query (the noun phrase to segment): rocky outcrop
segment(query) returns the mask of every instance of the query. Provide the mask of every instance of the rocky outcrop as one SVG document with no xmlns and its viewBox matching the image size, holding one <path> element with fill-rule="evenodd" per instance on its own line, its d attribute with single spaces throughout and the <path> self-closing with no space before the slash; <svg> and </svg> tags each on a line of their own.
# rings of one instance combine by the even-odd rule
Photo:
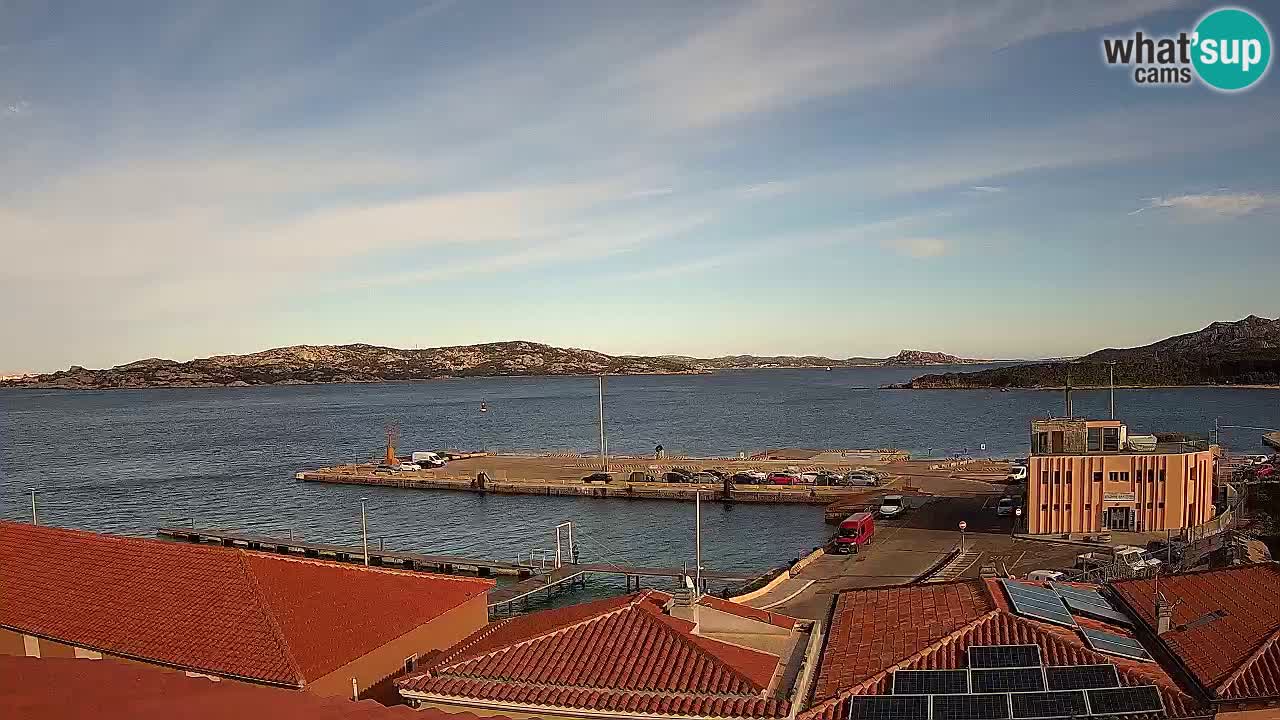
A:
<svg viewBox="0 0 1280 720">
<path fill-rule="evenodd" d="M 176 387 L 209 387 L 289 384 L 384 382 L 479 376 L 529 376 L 606 374 L 688 374 L 728 368 L 808 367 L 842 367 L 894 364 L 927 364 L 933 362 L 964 362 L 945 354 L 905 351 L 890 359 L 851 358 L 734 356 L 710 359 L 675 356 L 613 356 L 594 351 L 553 346 L 525 341 L 407 350 L 363 344 L 282 347 L 245 355 L 222 355 L 182 362 L 154 357 L 99 371 L 72 365 L 68 370 L 0 381 L 0 386 L 81 389 Z"/>
<path fill-rule="evenodd" d="M 1176 336 L 1141 347 L 1101 350 L 1070 362 L 1046 362 L 1014 365 L 976 372 L 923 375 L 896 387 L 964 389 L 991 388 L 1055 388 L 1065 386 L 1069 365 L 1072 385 L 1076 387 L 1102 387 L 1108 385 L 1113 366 L 1116 385 L 1123 386 L 1229 385 L 1280 385 L 1280 319 L 1271 320 L 1251 315 L 1237 322 L 1215 322 L 1201 330 Z"/>
</svg>

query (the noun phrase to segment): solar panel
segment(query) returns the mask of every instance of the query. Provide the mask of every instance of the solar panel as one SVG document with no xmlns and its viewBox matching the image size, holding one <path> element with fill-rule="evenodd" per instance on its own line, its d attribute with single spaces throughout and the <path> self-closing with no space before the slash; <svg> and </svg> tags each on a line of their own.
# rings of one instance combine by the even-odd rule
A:
<svg viewBox="0 0 1280 720">
<path fill-rule="evenodd" d="M 996 646 L 971 646 L 967 649 L 969 668 L 1024 667 L 1041 666 L 1040 649 L 1038 645 L 998 645 Z"/>
<path fill-rule="evenodd" d="M 1010 598 L 1015 613 L 1023 616 L 1073 628 L 1078 626 L 1060 596 L 1056 592 L 1023 584 L 1002 578 L 1001 582 Z"/>
<path fill-rule="evenodd" d="M 1018 720 L 1046 720 L 1052 718 L 1080 718 L 1088 715 L 1088 708 L 1083 691 L 1076 690 L 1072 691 L 1060 691 L 1015 693 L 1011 694 L 1012 717 Z"/>
<path fill-rule="evenodd" d="M 899 670 L 893 673 L 893 694 L 900 695 L 969 693 L 969 679 L 967 670 Z"/>
<path fill-rule="evenodd" d="M 1158 690 L 1155 686 L 1137 686 L 1102 689 L 1091 689 L 1086 691 L 1090 708 L 1091 715 L 1111 715 L 1144 712 L 1163 712 L 1163 702 Z"/>
<path fill-rule="evenodd" d="M 1099 664 L 1095 665 L 1067 666 L 1051 666 L 1044 669 L 1049 690 L 1080 690 L 1084 689 L 1118 687 L 1119 683 L 1118 673 L 1115 666 L 1110 664 Z"/>
<path fill-rule="evenodd" d="M 1129 617 L 1109 605 L 1101 605 L 1091 602 L 1085 602 L 1072 596 L 1064 596 L 1063 601 L 1072 612 L 1126 627 L 1132 627 L 1133 623 Z"/>
<path fill-rule="evenodd" d="M 1009 694 L 971 694 L 967 695 L 932 695 L 932 720 L 1009 720 L 1011 716 Z"/>
<path fill-rule="evenodd" d="M 1081 632 L 1090 647 L 1099 652 L 1106 653 L 1138 660 L 1151 661 L 1151 656 L 1139 642 L 1134 639 L 1100 631 L 1082 628 Z"/>
<path fill-rule="evenodd" d="M 929 720 L 929 698 L 925 696 L 912 696 L 897 695 L 893 696 L 853 696 L 848 701 L 848 720 Z"/>
<path fill-rule="evenodd" d="M 1040 666 L 1031 668 L 1013 668 L 975 669 L 971 670 L 972 684 L 973 693 L 1020 692 L 1042 691 L 1046 690 L 1044 677 Z"/>
<path fill-rule="evenodd" d="M 1055 592 L 1064 597 L 1075 597 L 1087 602 L 1106 603 L 1105 598 L 1097 591 L 1078 587 L 1062 583 L 1052 582 L 1049 584 Z"/>
</svg>

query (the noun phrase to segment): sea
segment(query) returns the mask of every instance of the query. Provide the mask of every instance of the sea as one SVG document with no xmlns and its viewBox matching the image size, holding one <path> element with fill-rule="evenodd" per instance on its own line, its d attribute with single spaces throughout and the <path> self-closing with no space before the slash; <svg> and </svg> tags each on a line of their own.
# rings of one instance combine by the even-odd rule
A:
<svg viewBox="0 0 1280 720">
<path fill-rule="evenodd" d="M 363 498 L 371 541 L 393 549 L 514 560 L 519 553 L 554 548 L 556 524 L 573 521 L 583 561 L 680 567 L 694 564 L 694 519 L 692 504 L 659 500 L 631 501 L 419 491 L 295 482 L 299 470 L 378 456 L 389 424 L 398 427 L 400 450 L 451 448 L 499 451 L 599 452 L 598 379 L 575 376 L 455 379 L 407 383 L 88 391 L 0 389 L 0 518 L 29 521 L 33 489 L 41 524 L 151 537 L 159 526 L 179 524 L 276 534 L 357 546 L 361 539 L 360 511 Z M 1030 419 L 1063 412 L 1062 392 L 1019 390 L 887 390 L 880 387 L 922 374 L 920 368 L 874 368 L 728 370 L 705 375 L 619 376 L 605 378 L 605 426 L 611 454 L 649 454 L 660 443 L 670 454 L 731 456 L 772 448 L 900 448 L 918 456 L 1018 457 L 1027 454 Z M 1203 434 L 1218 425 L 1232 452 L 1263 452 L 1258 428 L 1280 427 L 1280 390 L 1233 388 L 1117 389 L 1117 414 L 1134 432 L 1177 431 Z M 760 573 L 804 554 L 830 537 L 820 507 L 703 504 L 704 567 Z M 1107 417 L 1107 390 L 1074 391 L 1074 414 Z M 588 596 L 616 591 L 623 581 L 599 578 L 581 592 Z M 932 367 L 929 372 L 983 369 Z"/>
</svg>

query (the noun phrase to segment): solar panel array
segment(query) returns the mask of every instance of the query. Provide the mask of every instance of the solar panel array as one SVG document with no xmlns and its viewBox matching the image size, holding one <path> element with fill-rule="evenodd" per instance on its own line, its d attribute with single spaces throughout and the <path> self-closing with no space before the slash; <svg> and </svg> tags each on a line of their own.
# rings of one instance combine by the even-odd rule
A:
<svg viewBox="0 0 1280 720">
<path fill-rule="evenodd" d="M 1050 583 L 1053 589 L 1062 599 L 1067 607 L 1075 613 L 1117 624 L 1126 627 L 1133 627 L 1133 621 L 1126 615 L 1118 610 L 1103 596 L 1098 592 L 1061 583 Z"/>
<path fill-rule="evenodd" d="M 1042 667 L 1040 647 L 1035 645 L 1001 645 L 967 647 L 969 668 L 957 670 L 899 670 L 892 673 L 892 695 L 851 697 L 847 704 L 848 720 L 1066 720 L 1070 718 L 1102 718 L 1139 713 L 1159 715 L 1164 712 L 1163 701 L 1156 686 L 1122 687 L 1114 664 Z M 1092 633 L 1098 642 L 1115 642 L 1100 636 L 1136 643 L 1123 637 L 1082 629 L 1087 639 Z"/>
<path fill-rule="evenodd" d="M 1091 648 L 1099 652 L 1106 653 L 1137 660 L 1152 661 L 1152 657 L 1136 639 L 1126 637 L 1093 629 L 1081 628 L 1080 631 Z"/>
<path fill-rule="evenodd" d="M 1052 590 L 1007 579 L 999 580 L 1006 592 L 1016 614 L 1076 629 L 1077 623 L 1059 594 Z"/>
</svg>

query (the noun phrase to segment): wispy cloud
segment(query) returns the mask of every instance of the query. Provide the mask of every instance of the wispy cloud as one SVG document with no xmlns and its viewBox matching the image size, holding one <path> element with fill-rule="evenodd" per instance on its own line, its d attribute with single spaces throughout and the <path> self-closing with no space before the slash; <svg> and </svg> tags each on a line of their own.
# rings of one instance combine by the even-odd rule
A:
<svg viewBox="0 0 1280 720">
<path fill-rule="evenodd" d="M 1203 220 L 1226 219 L 1244 216 L 1266 208 L 1280 207 L 1280 194 L 1270 194 L 1258 192 L 1241 192 L 1219 191 L 1214 193 L 1192 194 L 1149 198 L 1146 204 L 1130 212 L 1129 215 L 1135 215 L 1152 210 L 1172 210 L 1190 219 Z"/>
<path fill-rule="evenodd" d="M 1006 188 L 1001 186 L 978 185 L 970 186 L 970 190 L 979 193 L 1000 193 L 1005 192 Z"/>
<path fill-rule="evenodd" d="M 886 244 L 896 250 L 899 254 L 918 259 L 932 259 L 947 254 L 949 247 L 948 242 L 942 238 L 932 237 L 912 237 L 910 238 L 900 238 L 886 241 Z"/>
</svg>

